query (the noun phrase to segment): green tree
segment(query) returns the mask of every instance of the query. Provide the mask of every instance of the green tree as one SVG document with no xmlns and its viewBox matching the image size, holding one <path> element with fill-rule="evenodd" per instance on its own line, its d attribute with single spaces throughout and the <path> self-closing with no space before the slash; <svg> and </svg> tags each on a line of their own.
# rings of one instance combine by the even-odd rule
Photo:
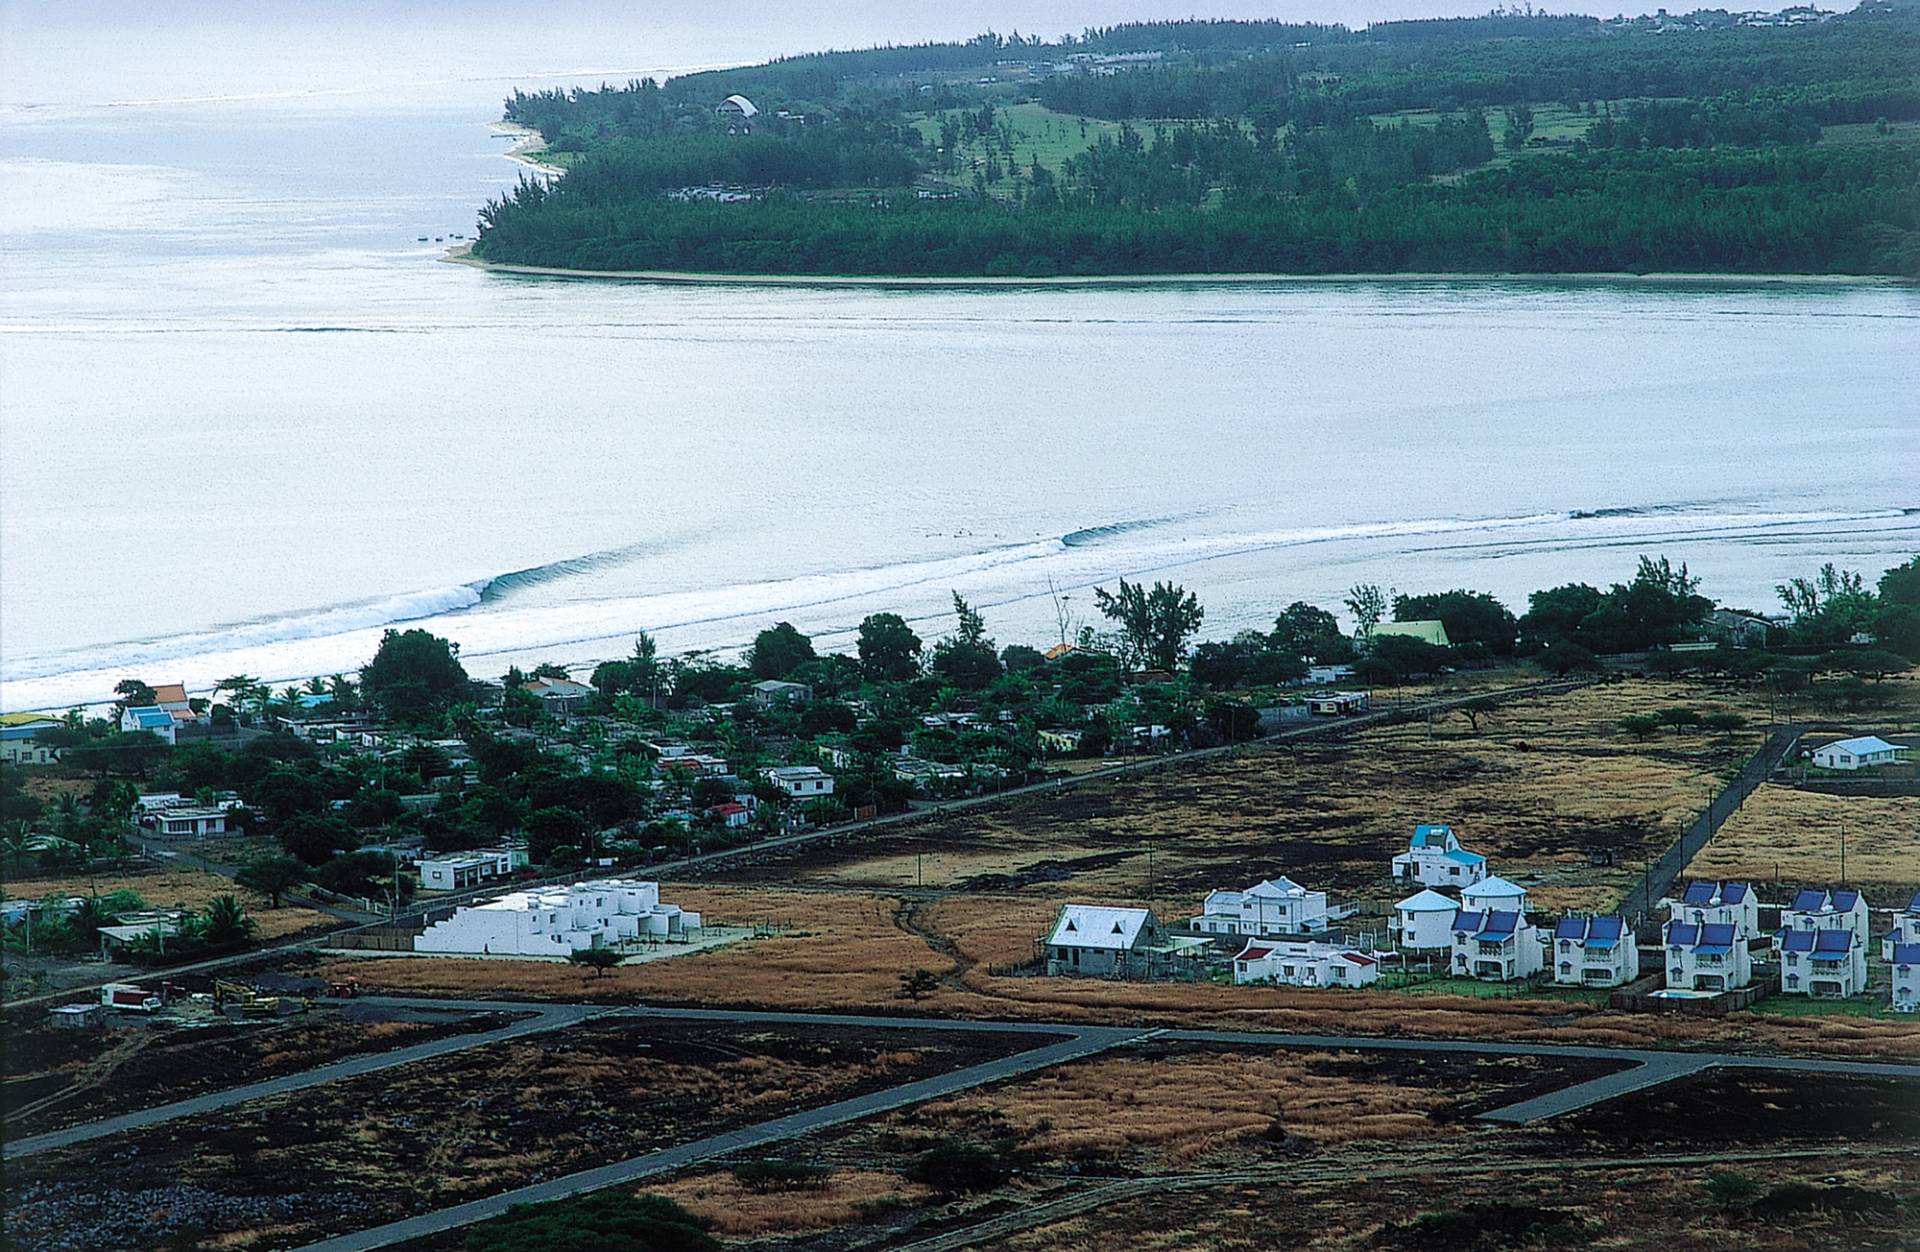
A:
<svg viewBox="0 0 1920 1252">
<path fill-rule="evenodd" d="M 577 967 L 592 971 L 590 975 L 596 979 L 604 976 L 607 971 L 619 965 L 624 958 L 621 953 L 607 947 L 589 947 L 571 951 L 568 956 L 569 962 Z"/>
<path fill-rule="evenodd" d="M 910 973 L 899 975 L 900 988 L 896 993 L 896 998 L 918 1001 L 937 990 L 939 986 L 939 979 L 933 972 L 923 968 L 918 968 Z"/>
<path fill-rule="evenodd" d="M 1525 147 L 1534 130 L 1535 120 L 1532 108 L 1524 102 L 1507 107 L 1504 112 L 1506 125 L 1503 144 L 1510 151 L 1518 151 Z"/>
<path fill-rule="evenodd" d="M 572 1252 L 617 1248 L 622 1252 L 720 1252 L 722 1245 L 707 1232 L 709 1223 L 665 1197 L 616 1187 L 541 1204 L 511 1206 L 503 1216 L 475 1225 L 464 1238 L 466 1252 L 528 1252 L 532 1249 Z"/>
<path fill-rule="evenodd" d="M 1645 714 L 1637 714 L 1623 717 L 1618 722 L 1619 727 L 1639 741 L 1645 742 L 1659 729 L 1662 723 L 1658 717 Z"/>
<path fill-rule="evenodd" d="M 255 858 L 242 865 L 235 875 L 235 881 L 240 885 L 268 896 L 274 909 L 280 907 L 285 894 L 305 879 L 306 868 L 298 858 L 286 854 L 270 853 Z"/>
<path fill-rule="evenodd" d="M 1393 592 L 1377 584 L 1361 583 L 1353 586 L 1343 602 L 1356 621 L 1355 639 L 1363 642 L 1371 638 L 1375 627 L 1386 618 L 1393 599 Z"/>
<path fill-rule="evenodd" d="M 1123 661 L 1134 667 L 1142 666 L 1170 671 L 1177 668 L 1187 649 L 1188 641 L 1198 632 L 1205 614 L 1195 595 L 1172 583 L 1157 582 L 1149 589 L 1143 584 L 1133 584 L 1121 579 L 1117 594 L 1098 587 L 1094 590 L 1096 608 L 1119 628 L 1126 651 Z"/>
<path fill-rule="evenodd" d="M 951 594 L 957 621 L 955 632 L 935 645 L 931 666 L 934 672 L 962 691 L 980 691 L 1000 677 L 1002 670 L 995 644 L 987 635 L 983 617 L 956 591 Z"/>
<path fill-rule="evenodd" d="M 749 671 L 755 679 L 785 679 L 797 668 L 817 658 L 810 639 L 784 620 L 757 635 L 746 656 Z"/>
<path fill-rule="evenodd" d="M 1303 601 L 1296 601 L 1286 607 L 1276 619 L 1270 638 L 1273 650 L 1298 657 L 1311 657 L 1318 661 L 1335 663 L 1351 655 L 1351 644 L 1340 631 L 1338 621 L 1331 612 Z"/>
<path fill-rule="evenodd" d="M 859 626 L 857 650 L 861 666 L 868 676 L 877 681 L 909 681 L 919 673 L 922 657 L 922 641 L 899 614 L 877 613 L 866 617 Z"/>
<path fill-rule="evenodd" d="M 413 726 L 436 724 L 455 703 L 467 699 L 471 690 L 468 676 L 458 659 L 458 646 L 423 629 L 387 630 L 373 659 L 360 672 L 363 695 L 396 721 Z"/>
<path fill-rule="evenodd" d="M 119 703 L 123 708 L 150 707 L 156 704 L 157 697 L 153 688 L 141 679 L 129 678 L 117 682 L 113 690 L 120 697 Z"/>
<path fill-rule="evenodd" d="M 1457 647 L 1482 647 L 1497 655 L 1509 655 L 1514 651 L 1517 628 L 1513 615 L 1493 595 L 1465 590 L 1454 590 L 1436 594 L 1394 597 L 1393 616 L 1399 622 L 1437 619 L 1443 623 L 1450 643 Z"/>
<path fill-rule="evenodd" d="M 198 920 L 197 932 L 200 938 L 211 947 L 222 947 L 236 945 L 248 939 L 258 928 L 258 924 L 244 909 L 233 894 L 222 894 L 210 898 L 207 908 Z"/>
</svg>

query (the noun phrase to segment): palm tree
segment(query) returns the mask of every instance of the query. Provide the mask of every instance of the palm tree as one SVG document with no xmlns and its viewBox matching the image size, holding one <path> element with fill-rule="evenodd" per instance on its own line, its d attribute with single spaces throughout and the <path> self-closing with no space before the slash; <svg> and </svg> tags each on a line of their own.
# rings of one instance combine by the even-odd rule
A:
<svg viewBox="0 0 1920 1252">
<path fill-rule="evenodd" d="M 257 922 L 247 914 L 233 894 L 222 894 L 211 899 L 198 927 L 200 935 L 210 946 L 218 947 L 239 943 L 252 935 L 257 928 Z"/>
<path fill-rule="evenodd" d="M 316 676 L 308 679 L 304 689 L 305 693 L 317 696 L 325 696 L 329 694 L 329 685 L 327 680 Z"/>
<path fill-rule="evenodd" d="M 215 684 L 214 689 L 216 693 L 226 693 L 228 697 L 227 702 L 230 708 L 237 709 L 248 699 L 258 683 L 257 679 L 249 675 L 241 674 L 228 677 Z"/>
</svg>

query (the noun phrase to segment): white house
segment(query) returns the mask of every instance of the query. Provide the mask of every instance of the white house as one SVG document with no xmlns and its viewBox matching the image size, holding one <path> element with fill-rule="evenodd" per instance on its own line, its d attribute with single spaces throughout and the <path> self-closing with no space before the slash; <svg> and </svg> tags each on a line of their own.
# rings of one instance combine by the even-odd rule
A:
<svg viewBox="0 0 1920 1252">
<path fill-rule="evenodd" d="M 1342 946 L 1308 941 L 1285 942 L 1249 941 L 1233 960 L 1233 979 L 1236 985 L 1258 983 L 1310 987 L 1358 987 L 1374 983 L 1379 973 L 1375 957 Z"/>
<path fill-rule="evenodd" d="M 1865 941 L 1850 929 L 1791 929 L 1782 931 L 1778 942 L 1781 964 L 1781 989 L 1784 993 L 1826 997 L 1847 997 L 1862 993 L 1866 989 L 1867 973 Z"/>
<path fill-rule="evenodd" d="M 1050 728 L 1039 730 L 1036 734 L 1036 739 L 1043 752 L 1059 754 L 1070 754 L 1080 752 L 1085 733 L 1079 729 Z"/>
<path fill-rule="evenodd" d="M 1313 716 L 1342 716 L 1364 712 L 1368 706 L 1369 698 L 1368 693 L 1356 691 L 1320 692 L 1309 696 L 1306 703 L 1309 714 Z"/>
<path fill-rule="evenodd" d="M 1478 913 L 1461 911 L 1453 922 L 1452 944 L 1453 952 L 1452 971 L 1456 976 L 1495 981 L 1523 979 L 1539 973 L 1542 961 L 1542 947 L 1537 929 L 1520 913 L 1508 911 Z"/>
<path fill-rule="evenodd" d="M 1265 937 L 1325 931 L 1328 923 L 1327 893 L 1309 890 L 1283 875 L 1279 880 L 1266 880 L 1244 890 L 1214 890 L 1204 900 L 1203 913 L 1189 922 L 1189 929 L 1212 934 Z"/>
<path fill-rule="evenodd" d="M 529 863 L 529 856 L 525 848 L 496 848 L 445 854 L 422 859 L 418 865 L 421 884 L 423 889 L 447 891 L 468 889 L 511 874 Z"/>
<path fill-rule="evenodd" d="M 1453 921 L 1461 906 L 1457 901 L 1430 889 L 1425 889 L 1396 903 L 1388 924 L 1390 937 L 1403 949 L 1428 951 L 1451 948 L 1453 941 Z"/>
<path fill-rule="evenodd" d="M 1920 943 L 1902 942 L 1894 945 L 1889 955 L 1891 978 L 1891 1004 L 1896 1011 L 1913 1012 L 1920 1009 Z"/>
<path fill-rule="evenodd" d="M 752 683 L 751 690 L 754 703 L 763 707 L 781 703 L 792 704 L 808 703 L 813 697 L 813 690 L 810 685 L 794 682 L 770 679 Z"/>
<path fill-rule="evenodd" d="M 1565 985 L 1612 987 L 1623 985 L 1637 978 L 1640 970 L 1638 950 L 1633 933 L 1621 916 L 1603 917 L 1568 917 L 1558 921 L 1554 933 L 1551 964 L 1554 982 Z"/>
<path fill-rule="evenodd" d="M 162 836 L 173 837 L 202 838 L 226 833 L 229 810 L 225 807 L 176 804 L 161 808 L 140 818 L 139 824 Z"/>
<path fill-rule="evenodd" d="M 1051 975 L 1109 976 L 1128 973 L 1139 964 L 1145 951 L 1164 942 L 1164 929 L 1150 909 L 1076 904 L 1063 905 L 1046 940 L 1047 972 Z"/>
<path fill-rule="evenodd" d="M 832 795 L 834 790 L 834 777 L 815 766 L 770 767 L 766 772 L 766 778 L 787 795 L 797 799 L 812 799 Z"/>
<path fill-rule="evenodd" d="M 1663 942 L 1666 953 L 1666 985 L 1668 989 L 1715 992 L 1743 988 L 1751 983 L 1751 963 L 1747 939 L 1732 922 L 1699 922 L 1671 920 L 1664 927 Z"/>
<path fill-rule="evenodd" d="M 1425 886 L 1450 886 L 1459 888 L 1482 881 L 1487 875 L 1486 858 L 1464 850 L 1449 825 L 1418 825 L 1409 842 L 1408 851 L 1394 857 L 1391 862 L 1393 879 L 1417 882 Z"/>
<path fill-rule="evenodd" d="M 1883 960 L 1894 961 L 1896 947 L 1905 944 L 1920 945 L 1920 892 L 1916 892 L 1905 908 L 1895 911 L 1893 915 L 1893 930 L 1883 939 L 1882 954 Z"/>
<path fill-rule="evenodd" d="M 1859 891 L 1806 889 L 1799 892 L 1792 903 L 1781 911 L 1781 930 L 1775 934 L 1773 946 L 1776 952 L 1783 951 L 1782 942 L 1790 932 L 1814 932 L 1843 928 L 1853 934 L 1863 952 L 1869 939 L 1869 912 L 1867 903 Z"/>
<path fill-rule="evenodd" d="M 657 882 L 609 879 L 511 893 L 476 905 L 460 907 L 452 916 L 431 925 L 413 940 L 416 952 L 488 955 L 565 957 L 573 951 L 610 946 L 642 937 L 662 938 L 699 929 L 700 915 L 660 901 Z"/>
<path fill-rule="evenodd" d="M 1688 884 L 1680 897 L 1668 899 L 1669 917 L 1672 922 L 1687 922 L 1696 925 L 1723 924 L 1733 926 L 1736 934 L 1743 940 L 1758 937 L 1758 900 L 1751 887 L 1742 883 L 1694 882 Z"/>
<path fill-rule="evenodd" d="M 176 721 L 172 714 L 166 710 L 153 706 L 130 707 L 123 711 L 120 720 L 120 731 L 127 733 L 144 732 L 153 734 L 169 744 L 176 743 Z"/>
<path fill-rule="evenodd" d="M 30 714 L 0 714 L 0 761 L 16 765 L 46 765 L 56 763 L 60 754 L 58 749 L 36 742 L 36 738 L 41 732 L 62 726 L 63 722 L 54 718 Z"/>
<path fill-rule="evenodd" d="M 1498 875 L 1492 875 L 1476 883 L 1463 887 L 1461 893 L 1464 908 L 1477 912 L 1508 911 L 1525 912 L 1527 904 L 1526 889 Z"/>
<path fill-rule="evenodd" d="M 1863 736 L 1832 742 L 1814 750 L 1812 757 L 1814 764 L 1822 768 L 1849 771 L 1896 763 L 1902 760 L 1907 749 L 1874 736 Z"/>
</svg>

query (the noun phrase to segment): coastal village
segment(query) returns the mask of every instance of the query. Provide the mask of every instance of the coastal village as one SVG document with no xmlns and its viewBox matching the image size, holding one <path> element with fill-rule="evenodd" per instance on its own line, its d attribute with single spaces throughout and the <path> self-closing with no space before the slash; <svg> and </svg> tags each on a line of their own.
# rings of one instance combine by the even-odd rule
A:
<svg viewBox="0 0 1920 1252">
<path fill-rule="evenodd" d="M 1643 561 L 1636 599 L 1661 638 L 1606 652 L 1554 623 L 1551 597 L 1516 619 L 1467 592 L 1422 598 L 1353 589 L 1354 634 L 1311 605 L 1288 606 L 1270 633 L 1194 643 L 1202 609 L 1178 588 L 1120 588 L 1111 617 L 1044 648 L 996 644 L 982 615 L 956 596 L 952 631 L 929 644 L 891 614 L 868 619 L 851 654 L 821 653 L 792 625 L 771 625 L 737 659 L 660 658 L 647 638 L 618 660 L 470 679 L 445 640 L 395 630 L 360 674 L 275 689 L 242 675 L 206 692 L 130 679 L 106 712 L 7 716 L 1 729 L 10 811 L 34 813 L 7 849 L 7 1012 L 33 1039 L 25 1150 L 71 1160 L 113 1141 L 73 1115 L 130 1082 L 108 1054 L 173 1058 L 111 1099 L 165 1108 L 219 1081 L 198 1059 L 195 1039 L 313 1038 L 314 1062 L 360 1054 L 365 1031 L 407 1031 L 450 1059 L 504 1031 L 607 1047 L 595 1013 L 854 1013 L 906 1024 L 1086 1022 L 1112 1032 L 1247 1028 L 1415 1040 L 1473 1038 L 1481 1048 L 1673 1046 L 1821 1057 L 1817 1068 L 1913 1059 L 1920 997 L 1920 872 L 1912 667 L 1870 629 L 1905 594 L 1902 574 L 1846 623 L 1737 611 L 1697 599 L 1685 574 Z M 876 1232 L 910 1230 L 939 1196 L 966 1213 L 1010 1185 L 1043 1188 L 1045 1150 L 1029 1145 L 1031 1178 L 963 1185 L 915 1163 Z M 1481 1127 L 1580 1120 L 1635 1099 L 1549 1079 L 1486 1105 Z M 981 1134 L 956 1127 L 906 1137 L 924 1163 L 982 1144 Z M 295 1245 L 356 1220 L 324 1206 L 275 1220 Z M 1267 1149 L 1232 1134 L 1210 1153 L 1257 1160 Z M 193 1211 L 231 1225 L 237 1212 L 205 1199 Z M 1121 604 L 1150 601 L 1177 608 L 1129 619 Z M 569 1108 L 591 1089 L 546 1089 Z"/>
</svg>

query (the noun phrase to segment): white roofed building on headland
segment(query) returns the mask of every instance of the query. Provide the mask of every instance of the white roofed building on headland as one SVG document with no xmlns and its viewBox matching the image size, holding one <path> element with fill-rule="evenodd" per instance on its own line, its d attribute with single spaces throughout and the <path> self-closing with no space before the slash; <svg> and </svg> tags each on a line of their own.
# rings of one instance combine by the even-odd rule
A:
<svg viewBox="0 0 1920 1252">
<path fill-rule="evenodd" d="M 657 882 L 619 879 L 605 879 L 511 893 L 489 901 L 457 909 L 454 914 L 427 927 L 414 941 L 415 952 L 491 956 L 568 957 L 573 951 L 607 947 L 642 938 L 667 938 L 700 929 L 701 915 L 661 901 Z"/>
<path fill-rule="evenodd" d="M 1310 891 L 1284 875 L 1276 880 L 1265 880 L 1244 890 L 1214 890 L 1205 898 L 1202 914 L 1189 921 L 1189 929 L 1203 933 L 1242 936 L 1278 936 L 1325 931 L 1329 915 L 1326 892 Z"/>
<path fill-rule="evenodd" d="M 1274 941 L 1251 939 L 1233 959 L 1233 981 L 1238 985 L 1253 983 L 1309 987 L 1357 987 L 1373 983 L 1378 977 L 1378 962 L 1372 955 L 1339 945 L 1308 941 Z"/>
<path fill-rule="evenodd" d="M 1485 857 L 1464 850 L 1450 825 L 1423 824 L 1416 827 L 1409 841 L 1408 851 L 1392 858 L 1391 866 L 1393 879 L 1414 882 L 1430 887 L 1445 886 L 1460 888 L 1482 881 L 1488 874 Z"/>
<path fill-rule="evenodd" d="M 788 796 L 797 799 L 812 799 L 832 795 L 834 790 L 834 777 L 815 766 L 770 767 L 765 773 L 767 779 Z"/>
<path fill-rule="evenodd" d="M 1460 908 L 1458 901 L 1430 889 L 1426 889 L 1395 903 L 1388 922 L 1389 935 L 1400 948 L 1418 951 L 1450 950 L 1453 943 L 1453 921 Z"/>
<path fill-rule="evenodd" d="M 1150 909 L 1079 904 L 1063 905 L 1045 941 L 1047 970 L 1050 975 L 1122 976 L 1141 968 L 1145 951 L 1164 942 L 1164 928 Z"/>
<path fill-rule="evenodd" d="M 1863 736 L 1832 742 L 1815 749 L 1812 755 L 1813 763 L 1820 768 L 1849 771 L 1898 763 L 1907 758 L 1909 750 L 1874 736 Z"/>
</svg>

